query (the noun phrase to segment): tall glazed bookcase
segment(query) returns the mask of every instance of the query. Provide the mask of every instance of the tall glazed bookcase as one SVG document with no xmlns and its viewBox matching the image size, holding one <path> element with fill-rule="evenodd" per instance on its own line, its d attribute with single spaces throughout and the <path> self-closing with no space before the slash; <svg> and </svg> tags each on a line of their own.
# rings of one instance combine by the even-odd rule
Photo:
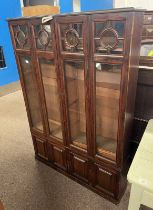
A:
<svg viewBox="0 0 153 210">
<path fill-rule="evenodd" d="M 126 172 L 127 160 L 129 156 L 129 143 L 132 126 L 138 70 L 140 44 L 141 38 L 141 28 L 143 16 L 143 11 L 130 8 L 125 9 L 101 11 L 82 13 L 76 13 L 53 16 L 52 20 L 42 23 L 43 17 L 34 17 L 14 19 L 9 20 L 9 26 L 19 71 L 22 88 L 34 146 L 36 158 L 40 160 L 89 188 L 106 198 L 114 202 L 118 202 L 122 195 L 126 186 Z"/>
</svg>

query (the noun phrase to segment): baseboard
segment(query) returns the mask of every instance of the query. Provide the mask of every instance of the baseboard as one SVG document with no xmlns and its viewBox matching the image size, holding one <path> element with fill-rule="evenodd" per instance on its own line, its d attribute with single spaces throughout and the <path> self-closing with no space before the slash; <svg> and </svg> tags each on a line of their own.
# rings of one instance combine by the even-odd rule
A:
<svg viewBox="0 0 153 210">
<path fill-rule="evenodd" d="M 6 95 L 17 91 L 21 89 L 20 81 L 16 81 L 18 82 L 14 82 L 3 86 L 0 86 L 0 97 Z"/>
</svg>

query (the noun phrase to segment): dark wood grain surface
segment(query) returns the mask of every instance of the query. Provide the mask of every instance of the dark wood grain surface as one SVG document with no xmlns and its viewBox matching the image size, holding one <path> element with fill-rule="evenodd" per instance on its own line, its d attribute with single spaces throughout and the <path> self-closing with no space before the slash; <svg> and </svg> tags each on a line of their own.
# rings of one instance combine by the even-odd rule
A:
<svg viewBox="0 0 153 210">
<path fill-rule="evenodd" d="M 10 31 L 19 71 L 21 83 L 35 151 L 37 159 L 42 161 L 108 199 L 116 203 L 119 201 L 126 187 L 126 179 L 124 171 L 127 165 L 126 161 L 129 155 L 129 145 L 133 120 L 135 96 L 138 73 L 139 55 L 143 13 L 141 10 L 128 9 L 129 10 L 111 10 L 103 12 L 85 13 L 72 15 L 54 16 L 53 20 L 46 23 L 46 25 L 41 23 L 41 17 L 18 19 L 9 20 Z M 54 136 L 50 128 L 50 118 L 49 113 L 52 108 L 56 108 L 53 102 L 53 95 L 46 95 L 46 88 L 44 84 L 40 62 L 42 58 L 48 60 L 53 60 L 55 64 L 54 84 L 57 89 L 56 93 L 59 97 L 59 102 L 55 102 L 59 105 L 60 121 L 56 125 L 60 123 L 62 128 L 62 139 Z M 96 39 L 95 30 L 96 24 L 102 24 L 106 24 L 105 28 L 118 39 L 119 35 L 108 25 L 110 24 L 121 23 L 124 28 L 121 39 L 121 50 L 107 49 L 104 52 L 96 48 Z M 116 150 L 108 151 L 113 147 L 107 145 L 105 150 L 96 140 L 99 137 L 97 132 L 101 132 L 103 128 L 103 135 L 110 135 L 114 138 L 100 138 L 111 142 L 115 141 Z M 118 64 L 120 69 L 117 73 L 120 77 L 112 77 L 108 70 L 102 74 L 104 76 L 95 76 L 100 74 L 96 73 L 96 63 L 104 68 L 106 67 L 112 69 Z M 32 67 L 28 67 L 26 73 L 22 67 L 21 56 L 30 56 Z M 97 101 L 101 101 L 98 108 L 100 120 L 103 121 L 103 127 L 97 129 Z M 28 91 L 31 86 L 31 91 L 35 91 L 38 99 L 39 108 L 35 109 L 36 96 L 30 98 L 30 92 Z M 37 125 L 33 123 L 33 113 L 40 111 L 40 119 L 37 123 Z M 68 33 L 68 30 L 73 27 L 70 34 L 76 29 L 72 39 L 64 41 Z M 31 79 L 31 85 L 27 87 L 27 74 Z M 46 40 L 40 40 L 43 34 L 48 34 Z M 79 37 L 79 46 L 72 47 L 74 41 L 74 45 Z M 100 98 L 96 99 L 96 87 L 99 92 Z M 50 82 L 54 79 L 45 77 L 46 81 Z M 34 80 L 36 80 L 35 90 L 32 85 Z M 99 33 L 99 38 L 101 41 L 103 33 Z M 41 41 L 47 42 L 41 48 Z M 112 118 L 116 124 L 111 127 Z M 83 63 L 83 71 L 80 67 L 80 63 Z M 111 41 L 106 37 L 105 43 Z M 84 141 L 79 142 L 80 135 Z M 25 67 L 29 62 L 25 59 Z M 49 99 L 50 107 L 46 106 Z M 51 27 L 51 37 L 48 31 Z M 21 38 L 21 44 L 16 40 Z M 79 106 L 79 111 L 73 108 Z M 110 84 L 106 84 L 109 77 Z M 115 113 L 110 110 L 119 110 Z M 64 26 L 66 32 L 62 32 Z M 113 104 L 115 100 L 118 105 Z M 24 30 L 24 35 L 20 32 Z M 79 135 L 75 136 L 79 130 Z M 116 83 L 113 85 L 114 78 Z M 117 97 L 111 99 L 108 97 Z M 77 125 L 79 120 L 80 126 Z M 114 44 L 118 45 L 118 41 Z M 75 104 L 72 108 L 69 107 Z M 35 29 L 40 27 L 42 29 Z"/>
</svg>

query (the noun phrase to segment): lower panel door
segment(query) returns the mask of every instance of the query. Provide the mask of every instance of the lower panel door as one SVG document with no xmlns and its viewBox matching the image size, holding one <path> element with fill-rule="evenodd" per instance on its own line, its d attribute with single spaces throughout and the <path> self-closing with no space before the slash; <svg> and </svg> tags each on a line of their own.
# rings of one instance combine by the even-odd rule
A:
<svg viewBox="0 0 153 210">
<path fill-rule="evenodd" d="M 46 141 L 43 139 L 38 138 L 33 136 L 33 139 L 34 147 L 36 155 L 40 156 L 42 158 L 47 159 L 47 154 L 46 145 Z"/>
<path fill-rule="evenodd" d="M 78 155 L 79 154 L 70 153 L 68 162 L 69 170 L 70 173 L 77 178 L 82 180 L 86 182 L 88 182 L 88 159 L 85 157 Z"/>
<path fill-rule="evenodd" d="M 113 172 L 102 167 L 98 165 L 96 165 L 96 172 L 95 183 L 95 187 L 99 190 L 113 197 L 114 197 L 118 188 L 117 183 L 117 174 L 114 173 L 116 172 Z"/>
<path fill-rule="evenodd" d="M 65 170 L 67 169 L 66 164 L 66 152 L 64 148 L 64 147 L 58 145 L 58 147 L 56 144 L 56 146 L 49 142 L 47 142 L 48 159 L 49 161 L 59 168 L 63 169 L 61 170 Z"/>
</svg>

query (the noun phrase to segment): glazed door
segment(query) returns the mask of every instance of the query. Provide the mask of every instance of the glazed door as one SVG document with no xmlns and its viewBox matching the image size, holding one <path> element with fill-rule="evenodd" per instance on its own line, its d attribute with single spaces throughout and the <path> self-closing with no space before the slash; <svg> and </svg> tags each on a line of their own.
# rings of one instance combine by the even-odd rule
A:
<svg viewBox="0 0 153 210">
<path fill-rule="evenodd" d="M 55 47 L 54 32 L 54 26 L 52 22 L 53 21 L 49 21 L 43 24 L 42 25 L 42 21 L 39 17 L 39 19 L 33 20 L 31 22 L 32 31 L 33 35 L 33 39 L 35 55 L 37 73 L 39 77 L 39 81 L 41 88 L 41 92 L 43 100 L 42 101 L 46 118 L 45 119 L 45 123 L 47 132 L 47 136 L 51 141 L 63 144 L 62 115 L 62 108 L 61 104 L 62 104 L 60 96 L 61 95 L 60 80 L 60 74 L 57 67 L 56 62 L 57 62 L 56 55 Z"/>
<path fill-rule="evenodd" d="M 87 150 L 86 126 L 86 122 L 85 105 L 85 92 L 84 87 L 85 89 L 84 74 L 84 70 L 85 64 L 84 66 L 84 61 L 80 60 L 76 61 L 77 60 L 65 60 L 63 64 L 64 64 L 64 69 L 66 88 L 67 96 L 68 116 L 69 120 L 70 138 L 71 143 L 69 143 L 78 147 Z"/>
<path fill-rule="evenodd" d="M 27 21 L 17 21 L 19 22 L 13 21 L 15 22 L 11 22 L 10 29 L 13 43 L 16 55 L 17 62 L 20 74 L 20 79 L 23 90 L 25 102 L 27 110 L 30 126 L 33 132 L 39 133 L 43 135 L 44 131 L 44 125 L 42 107 L 40 101 L 41 101 L 40 97 L 39 87 L 37 79 L 37 77 L 34 65 L 34 57 L 32 51 L 32 43 L 31 39 L 32 39 L 29 25 Z"/>
<path fill-rule="evenodd" d="M 127 56 L 130 44 L 129 40 L 130 32 L 127 30 L 131 21 L 131 25 L 133 20 L 127 21 L 130 17 L 123 13 L 119 14 L 112 13 L 110 14 L 92 15 L 91 32 L 92 39 L 91 50 L 91 54 L 90 58 L 94 81 L 93 88 L 93 97 L 94 99 L 92 104 L 93 108 L 93 128 L 95 148 L 95 157 L 99 158 L 104 160 L 109 159 L 114 162 L 118 161 L 117 160 L 117 155 L 122 156 L 120 152 L 123 144 L 124 118 L 125 116 L 125 110 L 126 92 L 128 73 L 127 62 L 128 58 Z"/>
<path fill-rule="evenodd" d="M 87 137 L 88 135 L 87 130 L 88 106 L 87 108 L 88 86 L 87 77 L 88 73 L 87 64 L 88 66 L 87 59 L 88 54 L 87 39 L 88 39 L 87 34 L 87 17 L 83 16 L 78 17 L 56 17 L 56 25 L 58 37 L 57 43 L 58 43 L 60 68 L 62 73 L 62 79 L 63 84 L 62 84 L 65 96 L 65 119 L 67 119 L 67 126 L 66 124 L 67 132 L 67 145 L 79 150 L 82 149 L 86 152 L 87 150 Z"/>
</svg>

